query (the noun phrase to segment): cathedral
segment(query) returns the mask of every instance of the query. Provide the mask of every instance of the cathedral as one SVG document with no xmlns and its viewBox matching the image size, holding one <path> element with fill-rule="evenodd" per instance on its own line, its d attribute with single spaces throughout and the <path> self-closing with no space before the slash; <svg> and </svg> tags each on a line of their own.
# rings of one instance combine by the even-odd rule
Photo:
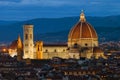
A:
<svg viewBox="0 0 120 80">
<path fill-rule="evenodd" d="M 84 12 L 82 11 L 80 15 L 80 18 L 77 23 L 73 26 L 69 32 L 68 37 L 68 42 L 65 44 L 46 44 L 42 41 L 38 41 L 34 43 L 33 25 L 28 25 L 30 24 L 24 25 L 23 35 L 24 33 L 23 39 L 24 37 L 23 42 L 23 59 L 28 59 L 26 58 L 33 59 L 50 59 L 54 57 L 59 57 L 65 59 L 73 58 L 76 59 L 82 58 L 91 59 L 93 57 L 97 59 L 100 57 L 104 57 L 104 53 L 99 47 L 98 40 L 98 36 L 93 26 L 86 21 L 88 20 L 86 20 Z"/>
</svg>

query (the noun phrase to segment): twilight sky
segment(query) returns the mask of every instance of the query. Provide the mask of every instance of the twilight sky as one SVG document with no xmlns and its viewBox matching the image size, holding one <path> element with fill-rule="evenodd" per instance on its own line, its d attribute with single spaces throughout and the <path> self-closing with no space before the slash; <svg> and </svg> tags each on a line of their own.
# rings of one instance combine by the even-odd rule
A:
<svg viewBox="0 0 120 80">
<path fill-rule="evenodd" d="M 80 13 L 82 9 L 83 9 L 86 15 L 89 16 L 101 16 L 116 15 L 120 15 L 120 0 L 0 0 L 0 20 L 25 20 L 37 18 L 43 18 L 62 17 L 75 16 L 79 16 Z"/>
</svg>

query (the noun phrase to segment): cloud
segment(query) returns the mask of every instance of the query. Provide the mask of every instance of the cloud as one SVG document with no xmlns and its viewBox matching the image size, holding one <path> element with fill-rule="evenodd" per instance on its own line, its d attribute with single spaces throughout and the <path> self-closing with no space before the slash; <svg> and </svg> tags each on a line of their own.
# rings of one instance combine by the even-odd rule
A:
<svg viewBox="0 0 120 80">
<path fill-rule="evenodd" d="M 43 6 L 56 6 L 69 5 L 73 6 L 86 5 L 86 3 L 87 3 L 91 2 L 88 0 L 82 1 L 84 0 L 24 0 L 20 3 L 22 4 L 26 4 L 25 5 L 29 4 Z"/>
<path fill-rule="evenodd" d="M 89 3 L 93 5 L 100 4 L 102 3 L 100 2 L 94 1 L 96 2 L 91 2 Z"/>
<path fill-rule="evenodd" d="M 21 0 L 0 0 L 0 6 L 12 6 L 10 5 L 14 6 L 17 5 L 23 1 Z"/>
<path fill-rule="evenodd" d="M 6 6 L 13 5 L 14 6 L 19 5 L 17 6 L 22 5 L 31 5 L 44 6 L 51 6 L 62 5 L 66 4 L 66 1 L 54 0 L 0 0 L 0 5 L 8 5 Z"/>
<path fill-rule="evenodd" d="M 66 1 L 54 0 L 24 0 L 20 3 L 23 5 L 32 5 L 45 6 L 51 6 L 62 5 L 66 4 Z"/>
<path fill-rule="evenodd" d="M 10 2 L 21 2 L 23 0 L 0 0 L 0 2 L 5 2 L 3 3 Z"/>
<path fill-rule="evenodd" d="M 8 5 L 17 6 L 26 5 L 30 5 L 43 6 L 58 6 L 69 5 L 74 6 L 86 4 L 87 3 L 85 2 L 89 0 L 84 1 L 82 0 L 77 1 L 79 0 L 0 0 L 0 5 L 5 5 L 10 6 Z"/>
<path fill-rule="evenodd" d="M 61 6 L 66 5 L 75 6 L 79 6 L 84 5 L 82 6 L 90 5 L 94 5 L 98 4 L 102 5 L 106 4 L 107 5 L 112 5 L 114 3 L 114 4 L 118 3 L 116 4 L 120 3 L 120 1 L 116 1 L 114 0 L 114 1 L 113 3 L 113 0 L 0 0 L 0 5 L 5 5 L 9 6 L 10 5 L 14 6 L 29 5 L 44 6 Z"/>
<path fill-rule="evenodd" d="M 0 15 L 1 19 L 17 19 L 15 20 L 20 19 L 30 19 L 40 17 L 59 17 L 74 16 L 78 16 L 82 8 L 85 11 L 86 15 L 91 15 L 95 16 L 104 15 L 109 15 L 120 14 L 120 0 L 119 1 L 117 0 L 112 1 L 114 0 L 0 0 L 0 11 L 1 9 Z"/>
<path fill-rule="evenodd" d="M 113 0 L 0 0 L 0 6 L 7 6 L 8 7 L 9 6 L 18 7 L 16 6 L 21 7 L 27 7 L 25 6 L 29 7 L 27 6 L 31 7 L 35 6 L 40 7 L 67 7 L 65 6 L 80 8 L 84 8 L 82 9 L 86 8 L 93 7 L 97 7 L 101 8 L 99 7 L 104 8 L 102 7 L 109 8 L 110 7 L 115 8 L 119 6 L 120 5 L 120 1 L 116 1 L 114 0 L 114 3 Z"/>
</svg>

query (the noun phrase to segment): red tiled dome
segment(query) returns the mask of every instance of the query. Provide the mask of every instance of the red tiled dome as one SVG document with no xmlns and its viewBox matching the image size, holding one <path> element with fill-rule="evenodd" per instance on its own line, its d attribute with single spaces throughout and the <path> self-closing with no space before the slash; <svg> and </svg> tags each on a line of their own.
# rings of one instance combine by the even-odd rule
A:
<svg viewBox="0 0 120 80">
<path fill-rule="evenodd" d="M 17 40 L 15 40 L 10 44 L 9 49 L 16 49 L 17 47 Z"/>
<path fill-rule="evenodd" d="M 85 18 L 84 13 L 81 13 L 80 20 L 71 30 L 68 37 L 70 39 L 74 39 L 87 38 L 98 38 L 97 34 L 94 28 L 87 22 L 86 22 Z"/>
</svg>

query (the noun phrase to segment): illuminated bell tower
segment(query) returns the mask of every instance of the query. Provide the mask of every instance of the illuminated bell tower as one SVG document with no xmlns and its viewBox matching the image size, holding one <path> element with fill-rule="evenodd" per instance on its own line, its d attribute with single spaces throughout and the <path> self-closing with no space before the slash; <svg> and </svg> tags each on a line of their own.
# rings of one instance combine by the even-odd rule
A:
<svg viewBox="0 0 120 80">
<path fill-rule="evenodd" d="M 24 54 L 23 58 L 25 59 L 29 58 L 30 59 L 34 59 L 34 55 L 33 48 L 34 47 L 33 42 L 33 25 L 28 24 L 23 26 L 24 30 Z"/>
</svg>

